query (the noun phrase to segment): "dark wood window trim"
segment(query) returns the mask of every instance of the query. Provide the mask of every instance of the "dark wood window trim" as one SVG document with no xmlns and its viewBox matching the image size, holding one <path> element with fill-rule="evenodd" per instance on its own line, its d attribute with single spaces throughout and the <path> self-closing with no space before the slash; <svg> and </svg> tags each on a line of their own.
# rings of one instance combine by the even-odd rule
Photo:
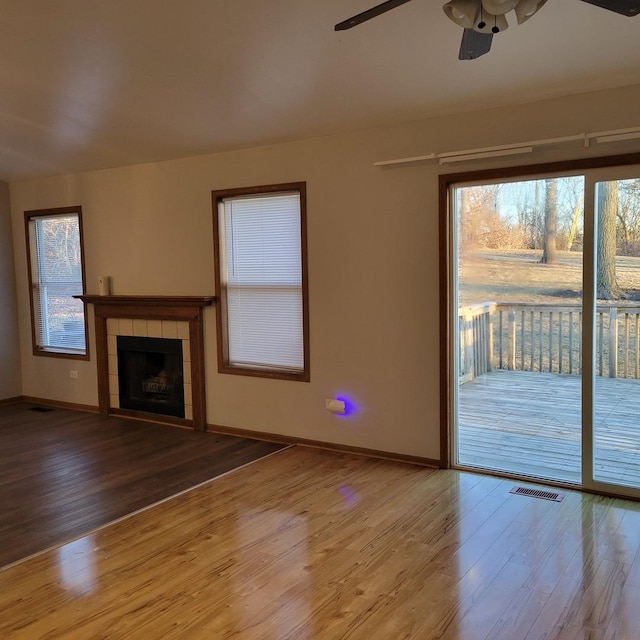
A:
<svg viewBox="0 0 640 640">
<path fill-rule="evenodd" d="M 451 283 L 450 262 L 450 196 L 451 188 L 458 184 L 469 182 L 487 182 L 522 177 L 529 177 L 565 173 L 579 173 L 594 169 L 640 164 L 640 153 L 627 154 L 509 167 L 439 175 L 439 229 L 440 277 L 439 282 L 440 316 L 440 467 L 449 468 L 451 463 L 450 452 L 450 435 L 452 391 L 450 387 L 452 365 L 449 346 L 452 336 L 450 330 Z"/>
<path fill-rule="evenodd" d="M 82 214 L 82 206 L 74 206 L 25 211 L 24 213 L 26 248 L 31 320 L 31 330 L 33 355 L 38 356 L 78 360 L 90 360 L 88 333 L 88 322 L 85 304 L 84 311 L 84 319 L 85 349 L 84 353 L 75 353 L 58 350 L 43 349 L 37 345 L 35 311 L 35 306 L 33 292 L 32 263 L 31 246 L 29 228 L 30 221 L 40 217 L 49 217 L 59 215 L 77 214 L 79 223 L 79 235 L 81 254 L 82 293 L 86 293 L 85 253 L 84 248 Z"/>
<path fill-rule="evenodd" d="M 218 190 L 212 191 L 213 224 L 215 284 L 218 303 L 216 307 L 218 364 L 218 371 L 221 373 L 307 382 L 310 380 L 309 354 L 309 305 L 308 282 L 307 247 L 306 182 L 290 183 Z M 304 365 L 303 370 L 299 372 L 280 371 L 276 369 L 266 368 L 233 366 L 229 364 L 227 321 L 227 305 L 225 293 L 221 285 L 220 242 L 218 208 L 223 199 L 232 197 L 279 193 L 280 192 L 298 192 L 300 196 L 300 208 L 302 287 L 303 339 Z"/>
</svg>

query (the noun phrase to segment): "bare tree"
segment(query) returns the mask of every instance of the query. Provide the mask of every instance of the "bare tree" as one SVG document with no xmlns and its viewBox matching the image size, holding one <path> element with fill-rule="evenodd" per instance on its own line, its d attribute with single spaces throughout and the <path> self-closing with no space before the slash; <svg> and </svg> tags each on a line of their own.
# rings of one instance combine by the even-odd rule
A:
<svg viewBox="0 0 640 640">
<path fill-rule="evenodd" d="M 55 280 L 62 281 L 69 278 L 76 280 L 81 276 L 81 259 L 78 226 L 77 218 L 70 216 L 58 216 L 42 220 L 41 231 L 42 249 L 48 258 L 47 263 L 56 269 L 54 274 L 47 274 L 47 278 L 52 276 Z"/>
<path fill-rule="evenodd" d="M 579 224 L 582 216 L 582 210 L 583 208 L 581 203 L 579 203 L 574 206 L 572 217 L 572 220 L 567 241 L 567 250 L 571 251 L 577 236 Z"/>
<path fill-rule="evenodd" d="M 460 240 L 461 250 L 473 247 L 488 247 L 495 243 L 495 235 L 501 236 L 504 232 L 498 208 L 498 196 L 501 184 L 490 184 L 473 187 L 465 187 L 459 190 L 460 204 Z"/>
<path fill-rule="evenodd" d="M 615 300 L 622 296 L 622 292 L 618 284 L 616 272 L 616 226 L 618 211 L 618 200 L 619 190 L 617 181 L 608 181 L 599 184 L 597 192 L 597 281 L 596 286 L 598 299 Z"/>
<path fill-rule="evenodd" d="M 556 258 L 556 241 L 557 219 L 557 179 L 546 179 L 545 198 L 545 230 L 543 242 L 543 254 L 540 262 L 546 264 L 551 264 L 555 262 Z"/>
<path fill-rule="evenodd" d="M 617 250 L 620 255 L 625 255 L 636 256 L 640 255 L 640 180 L 636 179 L 619 181 L 618 185 L 619 189 L 618 207 L 617 211 L 618 223 L 617 238 L 618 242 L 618 246 Z"/>
<path fill-rule="evenodd" d="M 574 250 L 581 250 L 583 239 L 584 180 L 581 176 L 571 176 L 559 179 L 558 200 L 558 247 L 569 251 Z"/>
</svg>

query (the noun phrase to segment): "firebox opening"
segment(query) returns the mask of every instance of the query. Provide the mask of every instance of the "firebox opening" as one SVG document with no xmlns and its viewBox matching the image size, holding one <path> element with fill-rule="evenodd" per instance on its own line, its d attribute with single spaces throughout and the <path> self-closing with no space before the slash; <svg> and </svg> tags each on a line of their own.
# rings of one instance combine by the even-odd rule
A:
<svg viewBox="0 0 640 640">
<path fill-rule="evenodd" d="M 185 418 L 183 370 L 182 340 L 177 339 L 153 338 L 147 337 L 117 336 L 117 348 L 120 408 Z"/>
</svg>

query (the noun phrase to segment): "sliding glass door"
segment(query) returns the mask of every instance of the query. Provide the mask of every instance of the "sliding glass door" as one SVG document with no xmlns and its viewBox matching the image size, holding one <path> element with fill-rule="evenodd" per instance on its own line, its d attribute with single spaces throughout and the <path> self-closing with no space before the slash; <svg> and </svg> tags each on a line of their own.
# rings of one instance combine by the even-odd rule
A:
<svg viewBox="0 0 640 640">
<path fill-rule="evenodd" d="M 608 171 L 606 180 L 596 173 L 590 181 L 594 202 L 594 274 L 595 300 L 593 323 L 592 430 L 586 439 L 591 441 L 591 474 L 586 464 L 590 485 L 600 489 L 612 486 L 631 490 L 640 488 L 640 194 L 640 170 L 625 173 L 631 177 L 619 177 L 622 171 Z"/>
<path fill-rule="evenodd" d="M 459 465 L 579 484 L 582 472 L 581 403 L 581 321 L 583 266 L 583 211 L 584 179 L 580 176 L 552 176 L 523 180 L 459 186 L 453 191 L 456 249 L 458 375 L 457 386 L 457 425 L 455 459 Z"/>
<path fill-rule="evenodd" d="M 451 409 L 450 458 L 453 465 L 620 493 L 634 493 L 640 486 L 640 222 L 640 166 L 632 169 L 591 169 L 570 174 L 550 172 L 523 177 L 473 181 L 452 183 L 449 189 L 450 317 L 451 347 Z"/>
</svg>

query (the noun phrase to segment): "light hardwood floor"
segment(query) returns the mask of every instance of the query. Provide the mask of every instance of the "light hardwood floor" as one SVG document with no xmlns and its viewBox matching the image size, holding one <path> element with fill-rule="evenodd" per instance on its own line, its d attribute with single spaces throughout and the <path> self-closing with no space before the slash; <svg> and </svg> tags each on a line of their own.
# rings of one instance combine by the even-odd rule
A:
<svg viewBox="0 0 640 640">
<path fill-rule="evenodd" d="M 515 640 L 638 639 L 640 631 L 640 504 L 568 491 L 560 503 L 509 494 L 512 481 L 453 471 L 437 471 L 402 464 L 294 447 L 275 454 L 77 540 L 0 572 L 0 637 L 4 639 L 224 639 L 376 639 Z"/>
</svg>

